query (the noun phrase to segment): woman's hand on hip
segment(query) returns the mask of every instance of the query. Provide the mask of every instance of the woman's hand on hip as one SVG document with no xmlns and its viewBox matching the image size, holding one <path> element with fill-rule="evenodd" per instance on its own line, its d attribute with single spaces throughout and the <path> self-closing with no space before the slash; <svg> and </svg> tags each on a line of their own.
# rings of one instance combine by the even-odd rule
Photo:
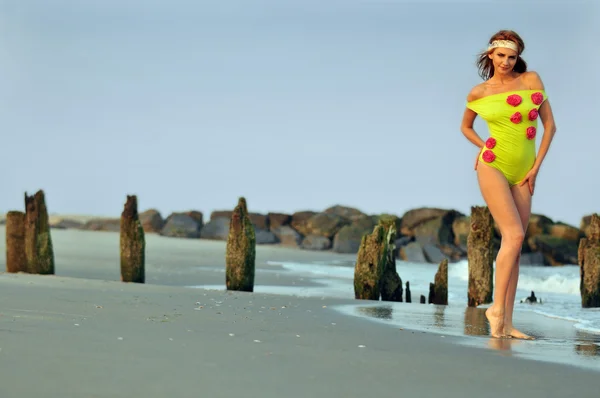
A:
<svg viewBox="0 0 600 398">
<path fill-rule="evenodd" d="M 534 194 L 535 184 L 538 172 L 536 169 L 531 169 L 524 178 L 519 185 L 520 186 L 527 184 L 531 195 L 533 195 Z"/>
</svg>

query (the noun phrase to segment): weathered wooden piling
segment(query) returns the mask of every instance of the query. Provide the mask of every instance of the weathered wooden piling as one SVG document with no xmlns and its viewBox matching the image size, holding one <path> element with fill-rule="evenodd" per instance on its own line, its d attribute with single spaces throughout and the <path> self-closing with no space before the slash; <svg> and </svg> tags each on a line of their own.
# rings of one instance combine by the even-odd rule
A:
<svg viewBox="0 0 600 398">
<path fill-rule="evenodd" d="M 226 286 L 227 290 L 231 290 L 253 292 L 255 275 L 256 240 L 254 227 L 248 215 L 247 204 L 244 197 L 240 197 L 236 206 L 231 216 L 226 251 Z"/>
<path fill-rule="evenodd" d="M 582 307 L 585 308 L 600 307 L 600 216 L 597 214 L 592 214 L 587 237 L 580 239 L 578 251 L 578 260 L 580 271 L 580 291 Z"/>
<path fill-rule="evenodd" d="M 145 283 L 145 236 L 142 224 L 139 219 L 137 201 L 136 195 L 127 195 L 126 203 L 124 205 L 124 209 L 121 215 L 120 226 L 120 259 L 121 281 L 135 283 Z"/>
<path fill-rule="evenodd" d="M 381 280 L 380 286 L 381 300 L 386 301 L 402 302 L 403 289 L 402 280 L 397 271 L 396 262 L 396 248 L 394 243 L 396 239 L 397 233 L 396 227 L 397 221 L 396 217 L 392 216 L 388 216 L 380 219 L 379 224 L 386 229 L 386 260 Z"/>
<path fill-rule="evenodd" d="M 485 206 L 471 206 L 470 229 L 467 241 L 468 271 L 468 307 L 476 307 L 482 304 L 487 304 L 492 302 L 493 296 L 493 249 L 492 245 L 493 231 L 493 219 L 489 209 Z"/>
<path fill-rule="evenodd" d="M 405 298 L 406 296 L 406 303 L 411 303 L 412 297 L 411 299 L 410 283 L 408 280 L 406 283 Z"/>
<path fill-rule="evenodd" d="M 448 259 L 443 259 L 440 264 L 434 278 L 434 283 L 430 283 L 429 303 L 440 305 L 448 305 Z"/>
<path fill-rule="evenodd" d="M 388 238 L 386 228 L 379 224 L 374 227 L 372 233 L 363 235 L 357 255 L 357 260 L 355 265 L 354 280 L 354 290 L 356 299 L 372 300 L 379 300 L 381 289 L 381 280 L 387 261 L 387 246 Z"/>
<path fill-rule="evenodd" d="M 6 272 L 10 273 L 27 272 L 27 261 L 25 253 L 25 213 L 18 211 L 9 211 L 6 215 L 5 225 L 6 243 Z"/>
<path fill-rule="evenodd" d="M 47 275 L 55 273 L 55 262 L 47 209 L 43 190 L 39 190 L 33 196 L 29 196 L 25 192 L 25 216 L 24 237 L 25 255 L 27 263 L 27 272 L 34 274 L 42 274 Z"/>
</svg>

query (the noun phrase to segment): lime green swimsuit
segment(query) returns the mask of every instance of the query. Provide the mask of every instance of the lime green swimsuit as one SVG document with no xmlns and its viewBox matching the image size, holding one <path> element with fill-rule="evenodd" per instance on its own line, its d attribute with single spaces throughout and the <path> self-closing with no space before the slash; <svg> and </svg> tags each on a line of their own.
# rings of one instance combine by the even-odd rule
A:
<svg viewBox="0 0 600 398">
<path fill-rule="evenodd" d="M 467 103 L 467 107 L 482 117 L 487 123 L 490 134 L 479 156 L 479 161 L 491 166 L 501 171 L 511 186 L 519 183 L 526 175 L 532 167 L 536 158 L 536 135 L 539 107 L 547 98 L 545 90 L 517 90 L 508 92 L 493 94 Z"/>
</svg>

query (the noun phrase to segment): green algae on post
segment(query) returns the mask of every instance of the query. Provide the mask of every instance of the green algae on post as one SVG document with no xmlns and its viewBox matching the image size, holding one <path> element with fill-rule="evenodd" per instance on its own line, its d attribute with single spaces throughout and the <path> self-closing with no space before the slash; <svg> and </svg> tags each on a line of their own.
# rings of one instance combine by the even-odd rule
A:
<svg viewBox="0 0 600 398">
<path fill-rule="evenodd" d="M 386 261 L 380 283 L 380 292 L 382 301 L 402 302 L 403 289 L 402 280 L 397 271 L 396 262 L 396 249 L 395 242 L 397 235 L 397 229 L 396 227 L 399 223 L 398 218 L 393 216 L 386 217 L 381 217 L 378 223 L 386 229 Z"/>
<path fill-rule="evenodd" d="M 254 287 L 256 248 L 256 240 L 254 227 L 249 217 L 248 213 L 246 199 L 241 196 L 231 216 L 228 236 L 226 248 L 226 286 L 227 290 L 253 292 Z"/>
<path fill-rule="evenodd" d="M 25 192 L 25 220 L 24 237 L 25 255 L 27 263 L 27 273 L 36 274 L 50 275 L 55 273 L 55 261 L 50 229 L 47 209 L 43 190 L 39 190 L 33 196 L 29 196 Z"/>
<path fill-rule="evenodd" d="M 10 273 L 27 272 L 27 260 L 25 254 L 25 213 L 18 211 L 9 211 L 6 215 L 5 227 L 6 241 L 6 272 Z"/>
<path fill-rule="evenodd" d="M 121 281 L 125 282 L 140 283 L 145 283 L 145 236 L 142 224 L 139 219 L 137 204 L 137 197 L 134 195 L 128 195 L 121 217 L 120 224 L 120 259 Z"/>
<path fill-rule="evenodd" d="M 470 230 L 467 240 L 468 272 L 468 307 L 476 307 L 482 304 L 488 304 L 492 302 L 493 296 L 493 249 L 492 245 L 493 231 L 493 218 L 487 206 L 471 206 Z"/>
</svg>

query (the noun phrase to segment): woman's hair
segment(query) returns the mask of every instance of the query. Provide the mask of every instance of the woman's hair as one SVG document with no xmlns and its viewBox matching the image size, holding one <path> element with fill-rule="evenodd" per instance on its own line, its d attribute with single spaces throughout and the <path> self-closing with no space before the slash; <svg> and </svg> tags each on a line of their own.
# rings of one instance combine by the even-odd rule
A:
<svg viewBox="0 0 600 398">
<path fill-rule="evenodd" d="M 489 44 L 496 40 L 509 40 L 514 42 L 518 48 L 517 60 L 513 70 L 519 73 L 523 73 L 527 71 L 527 65 L 521 56 L 525 48 L 523 40 L 516 32 L 509 30 L 500 30 L 491 37 L 489 41 Z M 488 50 L 486 49 L 478 55 L 477 64 L 479 74 L 483 80 L 489 80 L 494 74 L 494 69 L 493 62 L 488 55 L 496 49 Z"/>
</svg>

